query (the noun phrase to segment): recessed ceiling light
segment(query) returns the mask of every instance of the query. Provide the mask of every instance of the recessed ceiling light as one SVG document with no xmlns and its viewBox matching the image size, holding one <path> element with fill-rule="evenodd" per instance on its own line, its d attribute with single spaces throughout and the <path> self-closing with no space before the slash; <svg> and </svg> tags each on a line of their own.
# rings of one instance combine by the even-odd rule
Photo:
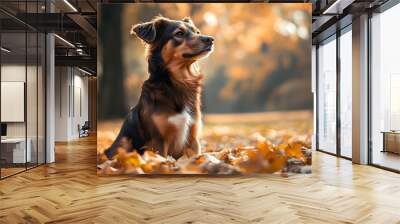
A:
<svg viewBox="0 0 400 224">
<path fill-rule="evenodd" d="M 63 42 L 69 46 L 73 48 L 75 48 L 75 45 L 68 41 L 62 37 L 56 34 L 53 35 Z"/>
<path fill-rule="evenodd" d="M 78 12 L 78 10 L 67 0 L 63 0 L 65 4 L 69 6 L 74 12 Z"/>
<path fill-rule="evenodd" d="M 93 74 L 79 67 L 78 66 L 78 70 L 79 70 L 84 73 L 90 76 L 94 75 Z"/>
<path fill-rule="evenodd" d="M 12 51 L 4 47 L 1 47 L 1 51 L 8 53 L 9 53 L 11 52 Z"/>
<path fill-rule="evenodd" d="M 331 4 L 322 14 L 326 15 L 329 14 L 342 14 L 344 9 L 353 3 L 356 0 L 337 0 Z"/>
</svg>

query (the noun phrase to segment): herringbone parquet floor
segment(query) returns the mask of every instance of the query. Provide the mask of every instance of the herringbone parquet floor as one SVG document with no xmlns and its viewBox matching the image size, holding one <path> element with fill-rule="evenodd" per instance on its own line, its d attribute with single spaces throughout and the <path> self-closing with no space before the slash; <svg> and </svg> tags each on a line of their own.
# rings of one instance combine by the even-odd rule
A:
<svg viewBox="0 0 400 224">
<path fill-rule="evenodd" d="M 113 177 L 97 177 L 95 163 L 96 159 L 95 138 L 87 138 L 81 141 L 57 145 L 57 162 L 51 165 L 43 166 L 4 180 L 0 181 L 0 223 L 158 223 L 335 223 L 368 223 L 375 224 L 400 223 L 400 175 L 368 166 L 352 165 L 349 161 L 316 152 L 313 157 L 313 175 L 294 175 L 287 178 L 276 175 L 264 175 L 237 177 L 129 177 L 125 176 Z"/>
</svg>

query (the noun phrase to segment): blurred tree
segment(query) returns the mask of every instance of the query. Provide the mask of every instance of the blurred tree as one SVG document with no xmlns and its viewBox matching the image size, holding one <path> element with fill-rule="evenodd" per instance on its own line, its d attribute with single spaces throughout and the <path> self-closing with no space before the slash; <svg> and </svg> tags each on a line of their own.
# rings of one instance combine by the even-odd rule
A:
<svg viewBox="0 0 400 224">
<path fill-rule="evenodd" d="M 101 8 L 100 25 L 99 29 L 100 35 L 100 41 L 103 49 L 102 56 L 103 69 L 102 74 L 99 78 L 100 80 L 100 86 L 98 94 L 99 100 L 99 119 L 110 119 L 124 117 L 128 111 L 128 107 L 126 106 L 125 95 L 123 85 L 124 77 L 124 73 L 122 55 L 122 47 L 121 26 L 117 25 L 121 23 L 122 4 L 111 4 Z"/>
</svg>

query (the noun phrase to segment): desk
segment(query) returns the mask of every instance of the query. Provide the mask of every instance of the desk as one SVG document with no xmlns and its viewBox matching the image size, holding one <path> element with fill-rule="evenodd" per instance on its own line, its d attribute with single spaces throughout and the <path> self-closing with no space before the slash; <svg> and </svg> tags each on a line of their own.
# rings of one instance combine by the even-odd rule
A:
<svg viewBox="0 0 400 224">
<path fill-rule="evenodd" d="M 382 131 L 383 137 L 383 151 L 381 152 L 390 152 L 398 154 L 400 154 L 400 132 L 398 131 L 384 131 L 383 133 Z"/>
<path fill-rule="evenodd" d="M 8 163 L 22 163 L 31 162 L 31 150 L 32 140 L 28 138 L 25 142 L 25 138 L 4 138 L 6 139 L 1 139 L 1 159 L 3 159 Z M 25 149 L 26 141 L 28 143 L 26 148 L 26 152 L 25 154 Z"/>
</svg>

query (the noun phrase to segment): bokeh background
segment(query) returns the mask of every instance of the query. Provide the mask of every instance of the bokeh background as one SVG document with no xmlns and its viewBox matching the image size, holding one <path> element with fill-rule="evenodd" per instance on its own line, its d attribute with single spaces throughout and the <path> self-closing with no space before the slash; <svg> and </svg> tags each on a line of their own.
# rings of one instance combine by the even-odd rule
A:
<svg viewBox="0 0 400 224">
<path fill-rule="evenodd" d="M 134 24 L 151 20 L 154 16 L 161 15 L 174 19 L 180 19 L 190 16 L 202 33 L 215 36 L 215 49 L 212 55 L 199 63 L 205 75 L 205 84 L 203 92 L 203 110 L 205 114 L 258 112 L 275 111 L 312 110 L 311 75 L 311 5 L 302 3 L 297 4 L 233 3 L 229 4 L 223 3 L 192 4 L 180 3 L 138 3 L 136 4 L 102 4 L 99 18 L 99 62 L 98 66 L 99 78 L 99 120 L 119 119 L 124 117 L 129 109 L 136 104 L 140 95 L 142 83 L 148 78 L 147 63 L 144 53 L 144 46 L 140 40 L 129 35 L 130 28 Z"/>
<path fill-rule="evenodd" d="M 108 174 L 175 173 L 218 174 L 225 173 L 224 169 L 217 170 L 206 164 L 211 164 L 209 158 L 214 158 L 222 168 L 227 165 L 229 172 L 252 173 L 295 172 L 311 172 L 311 153 L 310 149 L 312 129 L 311 56 L 311 4 L 219 3 L 196 4 L 174 3 L 133 3 L 131 4 L 102 4 L 99 17 L 98 92 L 98 119 L 97 146 L 99 174 Z M 143 83 L 148 77 L 144 45 L 139 39 L 128 35 L 132 25 L 150 20 L 159 15 L 175 19 L 191 18 L 202 33 L 215 36 L 215 51 L 199 64 L 206 77 L 202 96 L 203 126 L 200 141 L 202 148 L 199 163 L 196 158 L 183 158 L 164 164 L 160 159 L 155 163 L 135 153 L 125 154 L 122 149 L 115 162 L 109 161 L 102 154 L 112 143 L 118 134 L 122 123 L 130 107 L 135 106 L 140 95 Z M 165 169 L 166 164 L 175 164 L 179 169 Z M 144 164 L 137 162 L 144 160 Z"/>
</svg>

